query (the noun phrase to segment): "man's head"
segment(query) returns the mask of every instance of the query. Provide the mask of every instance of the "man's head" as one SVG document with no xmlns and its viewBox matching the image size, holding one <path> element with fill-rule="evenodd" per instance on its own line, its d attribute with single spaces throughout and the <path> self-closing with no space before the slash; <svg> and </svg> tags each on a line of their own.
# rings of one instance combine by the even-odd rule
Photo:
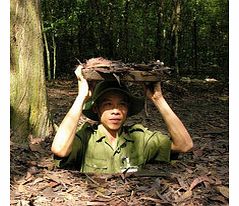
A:
<svg viewBox="0 0 239 206">
<path fill-rule="evenodd" d="M 122 117 L 122 121 L 125 121 L 126 117 L 134 115 L 138 113 L 142 110 L 144 103 L 143 99 L 133 96 L 125 85 L 121 84 L 121 85 L 116 81 L 104 81 L 97 84 L 91 97 L 86 103 L 83 110 L 83 114 L 87 117 L 93 120 L 98 121 L 102 121 L 102 108 L 107 108 L 105 109 L 109 112 L 113 112 L 113 110 L 118 112 L 121 113 Z M 106 107 L 104 106 L 105 103 L 109 105 Z M 114 118 L 112 118 L 113 122 Z M 116 120 L 115 118 L 115 122 L 117 122 Z"/>
<path fill-rule="evenodd" d="M 95 106 L 94 105 L 93 111 L 98 115 L 100 123 L 104 125 L 104 127 L 108 130 L 115 131 L 119 130 L 125 121 L 127 117 L 129 106 L 129 101 L 128 97 L 124 94 L 118 91 L 109 91 L 105 93 L 97 100 L 97 102 Z"/>
</svg>

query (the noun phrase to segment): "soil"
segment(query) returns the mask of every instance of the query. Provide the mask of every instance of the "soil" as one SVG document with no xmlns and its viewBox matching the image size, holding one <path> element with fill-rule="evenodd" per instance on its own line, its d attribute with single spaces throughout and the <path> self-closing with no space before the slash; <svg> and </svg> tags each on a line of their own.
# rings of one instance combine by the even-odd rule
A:
<svg viewBox="0 0 239 206">
<path fill-rule="evenodd" d="M 161 163 L 155 162 L 148 164 L 141 173 L 105 175 L 85 174 L 74 171 L 59 169 L 55 168 L 52 159 L 52 154 L 50 150 L 53 135 L 42 139 L 30 135 L 28 145 L 22 145 L 11 141 L 11 205 L 41 205 L 65 206 L 82 205 L 169 205 L 175 206 L 192 205 L 229 205 L 229 129 L 228 84 L 217 81 L 210 82 L 202 80 L 182 81 L 174 79 L 166 82 L 162 85 L 164 96 L 169 104 L 186 126 L 194 141 L 194 147 L 192 151 L 185 154 L 181 154 L 169 163 Z M 61 80 L 47 83 L 47 89 L 50 109 L 54 123 L 59 125 L 77 95 L 77 82 L 73 80 Z M 152 130 L 160 130 L 164 133 L 168 132 L 162 119 L 151 102 L 147 102 L 147 110 L 142 111 L 139 115 L 130 118 L 127 123 L 139 122 Z M 141 85 L 131 84 L 130 88 L 137 95 L 142 95 Z M 17 135 L 12 132 L 12 136 Z"/>
</svg>

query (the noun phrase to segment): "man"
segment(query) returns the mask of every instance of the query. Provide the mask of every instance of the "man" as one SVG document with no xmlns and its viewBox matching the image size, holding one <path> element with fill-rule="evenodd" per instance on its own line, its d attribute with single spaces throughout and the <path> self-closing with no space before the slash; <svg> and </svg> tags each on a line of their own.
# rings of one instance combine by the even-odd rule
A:
<svg viewBox="0 0 239 206">
<path fill-rule="evenodd" d="M 78 88 L 79 92 L 72 106 L 59 127 L 52 144 L 52 149 L 57 166 L 65 168 L 72 168 L 80 170 L 81 172 L 100 173 L 117 173 L 129 171 L 137 171 L 144 165 L 151 160 L 166 161 L 170 161 L 170 155 L 171 151 L 176 153 L 189 151 L 193 146 L 192 140 L 188 132 L 181 121 L 171 109 L 162 95 L 160 83 L 156 83 L 153 88 L 145 87 L 146 96 L 152 101 L 162 116 L 167 126 L 170 136 L 164 135 L 158 131 L 153 132 L 144 127 L 140 124 L 136 124 L 131 126 L 124 126 L 127 117 L 134 115 L 141 111 L 143 107 L 143 100 L 133 96 L 124 85 L 120 85 L 115 81 L 106 81 L 98 83 L 95 88 L 92 95 L 87 81 L 82 74 L 82 66 L 78 66 L 75 72 L 78 79 Z M 86 122 L 78 128 L 78 122 L 82 114 L 89 118 L 98 122 L 98 124 L 92 125 Z"/>
</svg>

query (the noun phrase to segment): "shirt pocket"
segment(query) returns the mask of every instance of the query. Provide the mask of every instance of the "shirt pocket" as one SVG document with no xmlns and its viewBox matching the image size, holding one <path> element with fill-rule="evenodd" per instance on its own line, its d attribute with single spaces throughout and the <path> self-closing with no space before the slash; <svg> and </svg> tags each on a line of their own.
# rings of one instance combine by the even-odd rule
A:
<svg viewBox="0 0 239 206">
<path fill-rule="evenodd" d="M 88 156 L 85 157 L 84 172 L 106 172 L 108 168 L 108 161 L 105 159 L 101 159 L 93 157 L 86 157 Z"/>
<path fill-rule="evenodd" d="M 138 152 L 134 151 L 135 152 L 131 152 L 127 154 L 124 158 L 124 165 L 127 165 L 127 167 L 132 166 L 141 166 L 143 163 L 142 154 L 141 156 Z"/>
</svg>

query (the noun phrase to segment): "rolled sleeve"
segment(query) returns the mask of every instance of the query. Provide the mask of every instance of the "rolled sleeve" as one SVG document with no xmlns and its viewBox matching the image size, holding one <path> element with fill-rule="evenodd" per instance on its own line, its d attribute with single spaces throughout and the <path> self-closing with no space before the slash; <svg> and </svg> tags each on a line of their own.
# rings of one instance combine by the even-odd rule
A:
<svg viewBox="0 0 239 206">
<path fill-rule="evenodd" d="M 145 149 L 144 154 L 145 152 L 146 162 L 153 160 L 168 162 L 170 161 L 171 147 L 172 142 L 168 136 L 163 134 L 160 132 L 153 132 L 147 131 L 146 133 L 146 137 L 147 141 L 146 142 Z"/>
<path fill-rule="evenodd" d="M 91 136 L 87 133 L 89 133 L 89 129 L 90 127 L 88 123 L 86 123 L 84 124 L 78 128 L 72 145 L 72 150 L 70 154 L 67 157 L 61 158 L 54 155 L 53 157 L 54 159 L 55 166 L 59 168 L 63 168 L 80 169 L 81 167 L 83 154 L 84 150 L 85 152 L 84 145 L 87 145 L 83 142 L 87 141 L 87 137 Z"/>
<path fill-rule="evenodd" d="M 76 135 L 75 137 L 72 146 L 72 150 L 70 154 L 66 157 L 61 158 L 54 155 L 54 162 L 56 167 L 61 168 L 69 168 L 73 169 L 79 167 L 80 167 L 80 161 L 78 164 L 79 158 L 79 152 L 81 149 L 81 141 Z"/>
</svg>

